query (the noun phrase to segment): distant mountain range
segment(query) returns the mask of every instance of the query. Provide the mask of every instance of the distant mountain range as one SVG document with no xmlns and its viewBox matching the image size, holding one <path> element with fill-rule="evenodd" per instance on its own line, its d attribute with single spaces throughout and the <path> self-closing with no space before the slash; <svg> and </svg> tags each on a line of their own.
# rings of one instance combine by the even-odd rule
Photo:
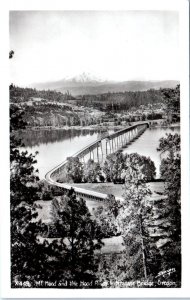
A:
<svg viewBox="0 0 190 300">
<path fill-rule="evenodd" d="M 68 77 L 58 81 L 41 83 L 35 83 L 30 86 L 39 90 L 43 89 L 48 90 L 48 89 L 53 90 L 60 91 L 64 93 L 68 91 L 74 96 L 80 95 L 93 94 L 100 94 L 110 92 L 114 92 L 137 91 L 143 91 L 151 89 L 168 88 L 174 88 L 180 82 L 176 80 L 152 81 L 127 81 L 119 82 L 115 81 L 103 80 L 92 75 L 88 73 L 83 73 L 75 77 L 69 78 Z"/>
</svg>

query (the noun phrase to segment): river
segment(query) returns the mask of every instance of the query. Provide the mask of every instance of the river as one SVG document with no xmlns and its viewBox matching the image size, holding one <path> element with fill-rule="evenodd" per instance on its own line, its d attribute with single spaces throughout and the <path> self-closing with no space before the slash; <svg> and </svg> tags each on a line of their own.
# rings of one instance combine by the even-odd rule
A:
<svg viewBox="0 0 190 300">
<path fill-rule="evenodd" d="M 166 136 L 166 133 L 172 133 L 170 134 L 180 133 L 180 128 L 181 127 L 178 126 L 174 127 L 159 127 L 149 128 L 135 141 L 126 148 L 123 152 L 124 153 L 128 153 L 128 154 L 136 152 L 141 155 L 143 155 L 152 158 L 150 159 L 154 162 L 156 169 L 156 177 L 159 178 L 160 174 L 159 170 L 160 164 L 160 154 L 157 150 L 157 149 L 159 145 L 159 139 L 162 137 Z"/>
<path fill-rule="evenodd" d="M 43 179 L 46 173 L 59 164 L 64 161 L 67 157 L 71 156 L 87 145 L 97 140 L 101 136 L 106 134 L 110 134 L 114 132 L 114 130 L 105 131 L 82 129 L 84 130 L 77 129 L 73 129 L 63 130 L 65 129 L 49 130 L 44 129 L 40 130 L 33 130 L 21 132 L 19 135 L 26 147 L 22 149 L 34 154 L 37 150 L 39 152 L 36 157 L 37 161 L 36 167 L 39 171 L 39 175 L 40 179 Z"/>
<path fill-rule="evenodd" d="M 19 135 L 22 138 L 25 145 L 25 149 L 30 153 L 34 153 L 38 151 L 36 168 L 39 170 L 39 175 L 40 179 L 43 179 L 46 173 L 54 167 L 64 161 L 67 157 L 72 155 L 84 147 L 93 142 L 102 134 L 106 134 L 96 130 L 80 130 L 76 129 L 62 130 L 61 129 L 55 130 L 44 130 L 32 130 L 23 132 Z M 157 127 L 159 128 L 149 128 L 135 141 L 127 147 L 124 151 L 128 153 L 136 152 L 142 155 L 149 156 L 154 162 L 156 167 L 157 179 L 159 176 L 159 171 L 160 159 L 159 152 L 156 150 L 159 144 L 159 139 L 167 133 L 180 133 L 180 127 L 163 128 Z M 110 129 L 109 133 L 111 134 L 114 131 Z"/>
</svg>

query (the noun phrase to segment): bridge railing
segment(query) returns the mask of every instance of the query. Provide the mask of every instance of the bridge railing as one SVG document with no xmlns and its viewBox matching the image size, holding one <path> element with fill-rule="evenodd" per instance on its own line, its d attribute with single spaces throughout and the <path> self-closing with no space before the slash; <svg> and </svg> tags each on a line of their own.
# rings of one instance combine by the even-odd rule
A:
<svg viewBox="0 0 190 300">
<path fill-rule="evenodd" d="M 149 124 L 147 123 L 141 123 L 143 124 L 139 124 L 133 125 L 124 129 L 118 130 L 120 131 L 115 132 L 110 135 L 107 136 L 107 138 L 114 138 L 123 133 L 129 132 L 130 131 L 138 127 L 145 125 L 148 127 L 149 127 Z"/>
</svg>

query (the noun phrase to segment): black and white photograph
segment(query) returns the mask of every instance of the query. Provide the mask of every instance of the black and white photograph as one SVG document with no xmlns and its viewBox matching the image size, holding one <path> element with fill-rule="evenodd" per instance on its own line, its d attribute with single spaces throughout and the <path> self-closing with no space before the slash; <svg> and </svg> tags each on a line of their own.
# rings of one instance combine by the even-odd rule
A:
<svg viewBox="0 0 190 300">
<path fill-rule="evenodd" d="M 180 11 L 176 10 L 129 9 L 123 10 L 39 10 L 9 10 L 9 103 L 10 219 L 10 287 L 13 291 L 26 289 L 71 290 L 144 289 L 178 289 L 182 287 L 183 257 L 181 242 L 182 238 L 181 189 L 181 110 L 182 106 L 181 93 Z"/>
</svg>

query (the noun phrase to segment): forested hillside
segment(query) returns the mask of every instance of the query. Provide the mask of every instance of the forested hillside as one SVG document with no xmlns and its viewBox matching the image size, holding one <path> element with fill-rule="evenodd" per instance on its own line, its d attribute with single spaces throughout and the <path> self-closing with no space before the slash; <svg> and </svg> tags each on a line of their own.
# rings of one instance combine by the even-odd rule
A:
<svg viewBox="0 0 190 300">
<path fill-rule="evenodd" d="M 174 89 L 163 89 L 157 90 L 151 89 L 146 91 L 128 92 L 111 93 L 92 95 L 84 95 L 73 98 L 69 92 L 65 94 L 51 90 L 45 91 L 46 90 L 39 91 L 35 89 L 26 88 L 22 88 L 11 85 L 10 88 L 10 103 L 22 106 L 25 111 L 25 119 L 30 126 L 51 126 L 55 127 L 72 126 L 84 126 L 88 125 L 99 124 L 103 115 L 111 112 L 118 114 L 113 117 L 115 118 L 106 118 L 107 121 L 114 120 L 118 118 L 121 113 L 124 117 L 128 114 L 138 117 L 142 120 L 156 112 L 160 114 L 160 119 L 165 112 L 164 108 L 166 104 L 169 109 L 167 113 L 171 112 L 170 106 L 174 104 L 171 103 L 170 94 L 175 98 L 176 106 L 175 112 L 179 113 L 179 90 L 179 85 Z M 148 119 L 154 119 L 152 117 Z"/>
<path fill-rule="evenodd" d="M 161 90 L 155 90 L 151 89 L 151 90 L 144 91 L 130 92 L 132 91 L 126 92 L 113 93 L 109 93 L 94 95 L 85 95 L 81 97 L 77 97 L 77 104 L 80 105 L 88 106 L 96 108 L 101 110 L 110 111 L 110 110 L 115 111 L 129 110 L 133 107 L 138 107 L 141 105 L 151 104 L 155 103 L 159 103 L 163 102 L 163 99 Z"/>
<path fill-rule="evenodd" d="M 31 88 L 24 88 L 18 87 L 12 84 L 10 86 L 10 99 L 15 102 L 26 102 L 30 100 L 30 98 L 40 98 L 45 99 L 50 101 L 63 102 L 66 100 L 70 99 L 74 99 L 74 97 L 72 97 L 68 91 L 65 93 L 58 92 L 54 90 L 38 90 Z"/>
</svg>

